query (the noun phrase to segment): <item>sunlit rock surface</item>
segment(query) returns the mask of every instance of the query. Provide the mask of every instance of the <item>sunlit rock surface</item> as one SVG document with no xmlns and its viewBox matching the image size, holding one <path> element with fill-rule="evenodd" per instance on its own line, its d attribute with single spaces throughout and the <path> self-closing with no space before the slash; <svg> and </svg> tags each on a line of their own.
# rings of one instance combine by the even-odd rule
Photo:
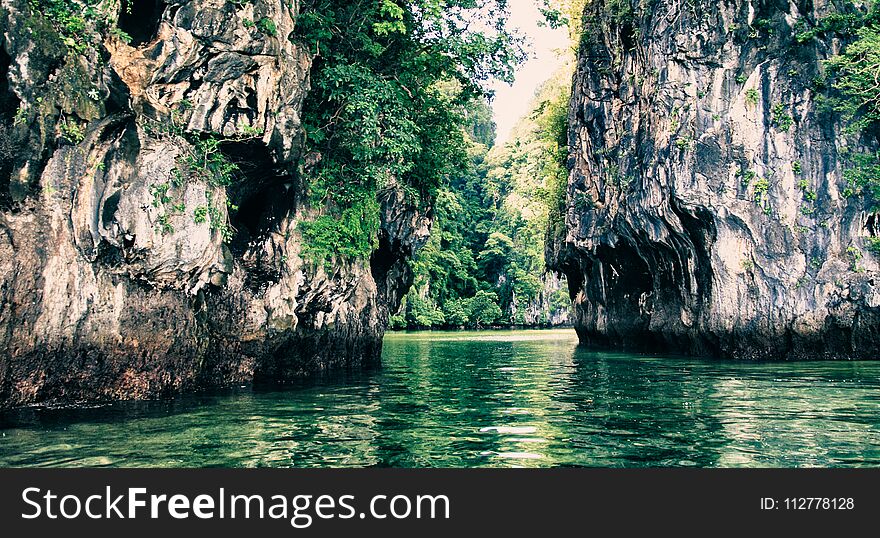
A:
<svg viewBox="0 0 880 538">
<path fill-rule="evenodd" d="M 747 358 L 880 358 L 880 295 L 877 257 L 869 253 L 867 239 L 878 234 L 878 219 L 861 196 L 846 196 L 847 153 L 871 150 L 870 141 L 845 135 L 841 122 L 821 109 L 814 84 L 821 62 L 839 51 L 842 44 L 834 38 L 795 44 L 796 20 L 815 21 L 836 9 L 831 2 L 736 1 L 656 2 L 623 14 L 625 2 L 589 1 L 570 113 L 571 173 L 567 189 L 564 233 L 548 242 L 547 262 L 567 275 L 582 343 Z"/>
<path fill-rule="evenodd" d="M 393 185 L 381 194 L 382 221 L 378 247 L 369 261 L 314 264 L 302 258 L 298 222 L 318 215 L 306 207 L 302 180 L 308 176 L 307 159 L 301 158 L 300 110 L 309 87 L 310 55 L 292 36 L 299 3 L 275 0 L 240 4 L 219 0 L 134 2 L 133 13 L 120 15 L 118 26 L 133 38 L 129 44 L 111 35 L 81 54 L 67 54 L 66 46 L 45 22 L 30 13 L 24 0 L 2 0 L 0 151 L 3 155 L 0 185 L 0 406 L 156 397 L 184 390 L 251 381 L 283 381 L 330 367 L 357 365 L 378 360 L 389 311 L 397 308 L 412 279 L 407 260 L 428 237 L 430 218 L 409 206 Z M 218 151 L 240 167 L 238 180 L 227 188 L 185 163 L 200 150 L 194 144 L 211 136 L 222 142 Z M 273 20 L 275 31 L 261 31 L 252 21 Z"/>
</svg>

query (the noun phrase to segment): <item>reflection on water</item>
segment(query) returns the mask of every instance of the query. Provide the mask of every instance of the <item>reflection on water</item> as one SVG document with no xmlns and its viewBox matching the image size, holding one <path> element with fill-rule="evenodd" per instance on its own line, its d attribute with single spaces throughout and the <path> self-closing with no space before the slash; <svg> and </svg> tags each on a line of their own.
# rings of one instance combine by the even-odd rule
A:
<svg viewBox="0 0 880 538">
<path fill-rule="evenodd" d="M 375 371 L 340 374 L 281 391 L 240 391 L 161 402 L 117 404 L 98 408 L 69 410 L 28 410 L 0 415 L 0 466 L 454 466 L 880 466 L 880 362 L 750 363 L 644 356 L 577 349 L 573 331 L 392 334 L 386 338 L 383 367 Z"/>
</svg>

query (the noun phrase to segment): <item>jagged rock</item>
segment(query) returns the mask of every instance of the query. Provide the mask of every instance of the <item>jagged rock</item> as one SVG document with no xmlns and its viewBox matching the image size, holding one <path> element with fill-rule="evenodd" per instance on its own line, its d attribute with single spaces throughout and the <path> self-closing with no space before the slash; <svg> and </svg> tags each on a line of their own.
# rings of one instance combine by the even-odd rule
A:
<svg viewBox="0 0 880 538">
<path fill-rule="evenodd" d="M 306 206 L 301 176 L 310 158 L 301 159 L 300 111 L 309 86 L 310 54 L 292 37 L 299 3 L 275 0 L 236 3 L 223 0 L 178 0 L 133 3 L 133 13 L 120 13 L 117 26 L 131 36 L 131 43 L 89 28 L 81 38 L 93 41 L 81 54 L 68 54 L 70 45 L 22 0 L 2 0 L 0 63 L 0 152 L 15 154 L 0 171 L 0 313 L 0 406 L 156 397 L 199 388 L 252 381 L 282 381 L 323 369 L 378 361 L 389 311 L 397 308 L 413 277 L 406 260 L 426 241 L 431 217 L 408 203 L 393 184 L 379 195 L 382 212 L 379 247 L 370 260 L 314 263 L 303 258 L 298 223 L 320 214 Z M 239 166 L 243 180 L 227 186 L 205 159 L 212 150 Z M 200 145 L 206 140 L 219 140 L 219 149 Z M 262 29 L 253 21 L 272 20 Z"/>
<path fill-rule="evenodd" d="M 839 51 L 842 43 L 832 38 L 796 46 L 793 37 L 798 19 L 814 21 L 839 7 L 830 2 L 724 1 L 678 2 L 659 0 L 646 7 L 634 2 L 589 1 L 570 111 L 571 172 L 566 195 L 567 212 L 563 234 L 548 241 L 547 263 L 568 276 L 578 332 L 583 343 L 749 358 L 877 358 L 880 354 L 880 265 L 868 252 L 866 238 L 877 235 L 877 220 L 862 197 L 845 197 L 846 151 L 872 150 L 874 141 L 847 136 L 840 121 L 820 107 L 812 82 L 823 60 Z"/>
</svg>

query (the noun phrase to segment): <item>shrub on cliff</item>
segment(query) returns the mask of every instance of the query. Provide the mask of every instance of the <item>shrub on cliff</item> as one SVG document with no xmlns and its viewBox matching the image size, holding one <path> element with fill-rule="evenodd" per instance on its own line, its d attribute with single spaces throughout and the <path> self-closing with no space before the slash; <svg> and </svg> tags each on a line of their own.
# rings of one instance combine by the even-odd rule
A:
<svg viewBox="0 0 880 538">
<path fill-rule="evenodd" d="M 853 129 L 860 130 L 880 121 L 880 27 L 866 26 L 856 31 L 856 40 L 847 47 L 844 52 L 829 61 L 829 66 L 836 72 L 834 87 L 844 93 L 845 98 L 837 101 L 837 108 L 851 120 Z"/>
<path fill-rule="evenodd" d="M 846 130 L 853 134 L 865 136 L 876 144 L 880 130 L 880 0 L 872 0 L 864 12 L 857 10 L 845 13 L 833 13 L 821 21 L 814 30 L 798 37 L 799 41 L 803 41 L 803 35 L 813 36 L 833 33 L 849 40 L 843 51 L 826 62 L 831 86 L 837 93 L 826 99 L 832 108 L 841 114 L 848 123 Z M 848 168 L 844 173 L 848 186 L 844 194 L 848 196 L 864 195 L 870 211 L 880 210 L 880 153 L 875 152 L 848 152 Z"/>
</svg>

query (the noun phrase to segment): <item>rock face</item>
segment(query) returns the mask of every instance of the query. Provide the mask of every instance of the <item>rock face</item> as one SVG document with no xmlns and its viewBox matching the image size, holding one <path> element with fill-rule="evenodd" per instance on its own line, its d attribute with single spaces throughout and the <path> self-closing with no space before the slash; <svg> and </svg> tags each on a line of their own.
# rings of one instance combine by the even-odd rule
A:
<svg viewBox="0 0 880 538">
<path fill-rule="evenodd" d="M 389 311 L 397 308 L 412 279 L 407 260 L 427 239 L 431 219 L 405 203 L 403 195 L 391 186 L 379 195 L 382 214 L 378 245 L 370 260 L 312 264 L 302 256 L 298 223 L 320 213 L 305 204 L 310 158 L 301 156 L 300 110 L 309 85 L 310 54 L 292 37 L 299 3 L 276 0 L 237 3 L 224 0 L 136 0 L 103 17 L 122 32 L 97 31 L 101 21 L 90 20 L 76 41 L 56 30 L 49 17 L 31 12 L 25 0 L 2 0 L 2 47 L 0 51 L 0 150 L 4 161 L 0 175 L 0 327 L 0 406 L 156 397 L 183 390 L 250 381 L 280 381 L 332 367 L 377 361 Z"/>
<path fill-rule="evenodd" d="M 567 275 L 582 343 L 744 358 L 879 358 L 880 350 L 880 275 L 877 257 L 868 251 L 868 238 L 878 235 L 878 217 L 862 197 L 848 195 L 845 171 L 853 165 L 849 155 L 876 148 L 876 140 L 846 135 L 838 119 L 821 109 L 814 83 L 822 61 L 840 51 L 841 43 L 832 37 L 796 44 L 797 20 L 812 24 L 840 7 L 826 1 L 655 1 L 648 4 L 597 0 L 588 2 L 570 113 L 570 171 L 563 234 L 548 241 L 547 263 Z"/>
<path fill-rule="evenodd" d="M 564 279 L 554 272 L 546 272 L 541 279 L 542 287 L 536 298 L 523 304 L 518 304 L 515 300 L 511 304 L 511 319 L 522 320 L 523 325 L 530 327 L 556 327 L 571 326 L 571 308 L 565 291 L 566 287 Z"/>
</svg>

